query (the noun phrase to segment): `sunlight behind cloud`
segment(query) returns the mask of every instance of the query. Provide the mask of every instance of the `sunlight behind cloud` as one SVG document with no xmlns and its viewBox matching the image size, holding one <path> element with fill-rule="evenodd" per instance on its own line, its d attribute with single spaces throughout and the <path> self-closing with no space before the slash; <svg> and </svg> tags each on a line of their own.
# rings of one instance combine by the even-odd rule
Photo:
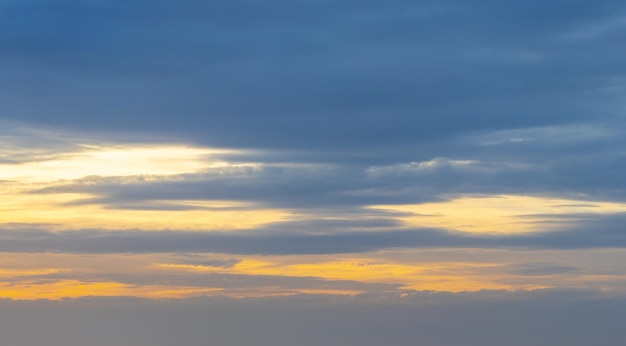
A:
<svg viewBox="0 0 626 346">
<path fill-rule="evenodd" d="M 39 194 L 9 193 L 5 191 L 0 202 L 0 223 L 27 224 L 46 224 L 47 229 L 54 230 L 102 229 L 111 230 L 137 229 L 154 230 L 221 230 L 250 228 L 266 223 L 282 221 L 291 217 L 291 212 L 275 209 L 268 209 L 252 203 L 232 201 L 171 201 L 172 210 L 160 209 L 158 205 L 151 210 L 149 204 L 143 209 L 110 208 L 96 203 L 76 203 L 96 196 L 86 194 Z"/>
<path fill-rule="evenodd" d="M 83 282 L 76 280 L 60 280 L 49 282 L 22 282 L 17 284 L 10 282 L 0 282 L 0 296 L 3 298 L 9 298 L 23 300 L 50 299 L 55 300 L 67 298 L 72 298 L 96 296 L 104 297 L 127 296 L 132 296 L 150 298 L 181 298 L 195 296 L 199 296 L 221 290 L 213 288 L 185 287 L 161 285 L 141 285 L 143 286 L 125 284 L 114 282 Z"/>
<path fill-rule="evenodd" d="M 475 196 L 469 195 L 443 202 L 428 203 L 409 205 L 380 205 L 370 206 L 371 209 L 379 209 L 393 212 L 410 213 L 409 215 L 397 217 L 411 227 L 430 227 L 477 233 L 517 233 L 539 231 L 543 231 L 567 224 L 568 217 L 589 214 L 610 214 L 626 212 L 626 204 L 611 202 L 574 200 L 544 197 L 509 195 Z"/>
<path fill-rule="evenodd" d="M 161 264 L 161 268 L 196 273 L 225 273 L 243 275 L 258 275 L 281 276 L 305 278 L 321 278 L 327 280 L 351 280 L 356 282 L 373 283 L 391 283 L 398 284 L 403 289 L 436 290 L 455 292 L 488 289 L 537 288 L 539 286 L 530 284 L 513 286 L 499 282 L 496 275 L 488 278 L 477 274 L 476 269 L 492 267 L 490 263 L 442 263 L 424 265 L 417 263 L 401 263 L 373 258 L 331 258 L 324 256 L 289 256 L 278 258 L 262 258 L 248 257 L 230 268 L 183 264 Z M 343 294 L 351 294 L 352 289 L 347 288 Z"/>
<path fill-rule="evenodd" d="M 89 176 L 122 176 L 145 175 L 170 175 L 196 172 L 206 168 L 225 163 L 212 159 L 210 155 L 233 153 L 234 151 L 171 145 L 145 146 L 124 146 L 119 145 L 111 147 L 99 146 L 84 146 L 82 151 L 59 153 L 55 156 L 40 160 L 21 163 L 4 164 L 0 163 L 0 179 L 24 182 L 48 182 L 77 179 Z"/>
<path fill-rule="evenodd" d="M 23 147 L 23 143 L 17 142 L 0 153 L 0 175 L 0 193 L 3 197 L 0 201 L 0 224 L 45 224 L 52 230 L 90 229 L 205 230 L 220 230 L 250 228 L 266 223 L 284 220 L 289 216 L 289 212 L 265 208 L 254 203 L 205 199 L 196 201 L 175 200 L 171 201 L 143 201 L 139 207 L 122 203 L 108 204 L 98 201 L 99 195 L 79 192 L 71 193 L 54 191 L 56 186 L 71 183 L 82 185 L 97 182 L 97 178 L 115 177 L 133 185 L 148 181 L 184 180 L 184 174 L 196 174 L 210 170 L 229 171 L 225 168 L 256 167 L 256 163 L 234 163 L 223 160 L 219 155 L 240 154 L 242 150 L 234 150 L 162 144 L 158 145 L 140 144 L 87 144 L 69 145 L 41 156 L 39 151 Z"/>
</svg>

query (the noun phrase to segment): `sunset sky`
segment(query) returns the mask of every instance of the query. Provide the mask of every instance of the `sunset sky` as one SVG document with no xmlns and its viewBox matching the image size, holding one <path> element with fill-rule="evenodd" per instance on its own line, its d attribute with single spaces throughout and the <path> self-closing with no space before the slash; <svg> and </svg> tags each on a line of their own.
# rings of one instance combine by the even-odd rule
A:
<svg viewBox="0 0 626 346">
<path fill-rule="evenodd" d="M 2 0 L 0 8 L 0 343 L 13 346 L 320 345 L 422 345 L 426 346 L 519 345 L 621 345 L 626 335 L 617 321 L 626 319 L 626 7 L 623 1 L 504 1 L 234 0 L 228 1 Z"/>
</svg>

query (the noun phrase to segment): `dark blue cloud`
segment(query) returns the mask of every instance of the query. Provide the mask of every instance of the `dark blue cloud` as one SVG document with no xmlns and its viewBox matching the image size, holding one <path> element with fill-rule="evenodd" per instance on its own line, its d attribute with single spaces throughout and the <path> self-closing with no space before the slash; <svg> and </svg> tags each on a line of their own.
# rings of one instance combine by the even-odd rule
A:
<svg viewBox="0 0 626 346">
<path fill-rule="evenodd" d="M 221 146 L 320 149 L 414 148 L 421 143 L 474 131 L 595 121 L 614 114 L 605 107 L 620 99 L 603 88 L 610 84 L 609 79 L 624 73 L 622 50 L 617 45 L 623 34 L 614 30 L 588 39 L 577 39 L 576 33 L 612 20 L 625 10 L 619 1 L 607 1 L 600 5 L 577 2 L 502 4 L 491 1 L 467 2 L 394 1 L 382 3 L 367 1 L 274 1 L 270 3 L 251 1 L 214 2 L 213 1 L 144 1 L 30 1 L 5 4 L 0 15 L 2 83 L 7 92 L 1 99 L 3 117 L 41 124 L 112 133 L 149 133 Z"/>
<path fill-rule="evenodd" d="M 336 222 L 316 221 L 279 223 L 255 230 L 219 232 L 151 231 L 100 231 L 96 230 L 68 231 L 58 233 L 29 229 L 28 225 L 23 226 L 17 225 L 0 233 L 0 251 L 33 253 L 48 252 L 75 253 L 170 253 L 174 252 L 279 255 L 359 253 L 398 248 L 431 248 L 523 249 L 527 250 L 556 249 L 626 248 L 626 233 L 623 228 L 624 215 L 610 216 L 589 215 L 585 218 L 579 217 L 574 225 L 557 231 L 549 230 L 527 234 L 497 235 L 476 234 L 440 229 L 402 229 L 397 227 L 381 230 L 369 228 L 394 224 L 383 220 L 369 224 L 361 222 Z"/>
<path fill-rule="evenodd" d="M 534 142 L 492 145 L 481 145 L 463 140 L 447 150 L 463 161 L 443 158 L 428 159 L 424 162 L 404 162 L 371 166 L 358 160 L 341 164 L 322 164 L 314 162 L 301 166 L 269 162 L 254 169 L 230 169 L 226 175 L 220 170 L 184 175 L 158 181 L 127 180 L 122 177 L 89 177 L 56 185 L 53 187 L 30 191 L 34 193 L 91 193 L 92 198 L 71 202 L 75 204 L 102 204 L 114 209 L 164 209 L 197 208 L 181 206 L 176 202 L 191 200 L 230 200 L 251 201 L 264 206 L 295 209 L 311 208 L 326 209 L 349 213 L 369 205 L 415 203 L 441 200 L 465 194 L 488 194 L 549 195 L 578 200 L 610 200 L 623 201 L 626 188 L 622 173 L 626 168 L 626 158 L 619 149 L 626 144 L 619 136 L 597 140 L 580 139 L 576 133 L 571 143 L 556 143 L 551 140 Z M 256 158 L 263 161 L 263 154 Z"/>
</svg>

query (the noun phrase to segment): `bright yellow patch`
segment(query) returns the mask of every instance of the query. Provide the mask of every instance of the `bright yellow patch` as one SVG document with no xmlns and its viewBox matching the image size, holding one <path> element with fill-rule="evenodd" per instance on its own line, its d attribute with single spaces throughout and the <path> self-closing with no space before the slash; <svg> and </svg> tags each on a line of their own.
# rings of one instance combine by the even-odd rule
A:
<svg viewBox="0 0 626 346">
<path fill-rule="evenodd" d="M 49 299 L 75 298 L 93 296 L 133 296 L 151 298 L 181 298 L 209 294 L 222 289 L 217 288 L 185 287 L 172 287 L 156 285 L 148 285 L 142 286 L 130 285 L 114 282 L 83 282 L 76 280 L 63 280 L 54 283 L 24 282 L 15 283 L 9 282 L 0 282 L 0 297 L 22 300 Z"/>
<path fill-rule="evenodd" d="M 395 212 L 410 213 L 410 215 L 397 217 L 409 226 L 414 227 L 430 227 L 478 233 L 516 233 L 546 230 L 546 227 L 553 228 L 566 222 L 564 215 L 594 213 L 606 214 L 626 212 L 626 204 L 606 202 L 573 200 L 527 196 L 505 195 L 497 196 L 463 197 L 444 202 L 409 205 L 379 205 L 371 206 L 372 209 L 380 209 Z"/>
<path fill-rule="evenodd" d="M 207 168 L 225 165 L 224 162 L 211 160 L 211 155 L 228 153 L 232 151 L 180 146 L 128 146 L 107 147 L 99 146 L 85 146 L 79 151 L 59 153 L 58 155 L 17 164 L 0 164 L 0 180 L 10 180 L 29 183 L 79 179 L 88 176 L 126 176 L 149 175 L 170 175 L 197 172 Z"/>
<path fill-rule="evenodd" d="M 110 209 L 98 204 L 72 205 L 64 204 L 83 199 L 86 195 L 72 194 L 58 194 L 54 195 L 14 195 L 0 201 L 0 223 L 32 223 L 47 224 L 45 229 L 54 230 L 101 229 L 110 230 L 138 229 L 155 230 L 189 230 L 193 231 L 242 229 L 251 228 L 267 223 L 287 220 L 292 214 L 287 211 L 259 208 L 252 204 L 243 203 L 233 203 L 233 207 L 223 210 L 219 210 L 228 202 L 216 201 L 215 206 L 211 206 L 211 201 L 196 203 L 174 202 L 174 206 L 199 208 L 188 210 L 150 210 Z"/>
<path fill-rule="evenodd" d="M 279 258 L 265 260 L 254 258 L 249 258 L 230 268 L 224 268 L 182 264 L 160 264 L 165 269 L 193 272 L 216 272 L 249 275 L 272 275 L 294 277 L 314 277 L 329 280 L 348 280 L 369 283 L 388 283 L 401 285 L 403 289 L 436 290 L 455 292 L 485 289 L 508 289 L 517 288 L 507 284 L 499 283 L 496 276 L 486 278 L 478 274 L 474 269 L 486 268 L 494 266 L 493 264 L 471 263 L 441 263 L 425 265 L 396 263 L 379 261 L 370 259 L 354 258 L 306 263 L 285 263 Z M 342 294 L 354 294 L 354 289 L 345 289 Z M 340 290 L 335 290 L 323 292 L 333 294 Z M 535 288 L 529 286 L 524 288 Z"/>
<path fill-rule="evenodd" d="M 229 201 L 192 201 L 176 200 L 168 201 L 150 200 L 137 202 L 137 206 L 116 202 L 106 206 L 97 202 L 97 195 L 80 192 L 80 187 L 99 183 L 99 179 L 114 177 L 119 184 L 140 184 L 150 181 L 179 181 L 185 177 L 180 174 L 192 174 L 212 170 L 218 173 L 222 170 L 245 168 L 254 169 L 257 165 L 252 163 L 234 164 L 218 160 L 213 156 L 236 151 L 178 146 L 134 146 L 128 145 L 107 147 L 99 146 L 83 146 L 81 151 L 64 152 L 48 157 L 34 157 L 20 164 L 0 164 L 0 180 L 4 180 L 0 186 L 0 224 L 45 224 L 48 230 L 82 229 L 87 228 L 97 229 L 198 230 L 220 230 L 252 228 L 266 223 L 282 221 L 291 216 L 289 212 L 281 210 L 262 208 L 252 203 Z M 68 184 L 76 184 L 79 189 L 72 193 L 55 189 Z"/>
</svg>

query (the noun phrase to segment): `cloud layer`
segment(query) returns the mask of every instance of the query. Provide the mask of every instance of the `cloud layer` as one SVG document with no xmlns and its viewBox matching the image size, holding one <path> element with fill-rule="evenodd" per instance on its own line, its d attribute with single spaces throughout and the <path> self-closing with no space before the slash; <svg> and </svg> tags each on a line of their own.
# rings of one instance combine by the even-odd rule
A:
<svg viewBox="0 0 626 346">
<path fill-rule="evenodd" d="M 623 263 L 626 154 L 624 104 L 626 66 L 623 48 L 626 8 L 619 0 L 594 3 L 571 1 L 502 3 L 493 1 L 283 1 L 135 1 L 29 0 L 0 2 L 0 176 L 0 275 L 0 296 L 24 299 L 124 295 L 161 298 L 205 295 L 266 296 L 316 292 L 350 294 L 369 292 L 402 294 L 416 288 L 451 292 L 495 289 L 583 288 L 626 293 Z"/>
<path fill-rule="evenodd" d="M 573 346 L 581 346 L 596 342 L 612 345 L 626 337 L 620 322 L 624 320 L 625 303 L 622 298 L 598 298 L 594 292 L 580 291 L 526 292 L 510 293 L 487 291 L 474 294 L 435 294 L 431 292 L 417 292 L 405 297 L 361 297 L 340 299 L 322 296 L 300 296 L 291 298 L 234 300 L 204 299 L 159 302 L 123 299 L 87 299 L 58 302 L 0 302 L 2 309 L 0 328 L 4 340 L 16 346 L 29 345 L 43 345 L 58 346 L 72 344 L 108 345 L 112 342 L 118 344 L 166 346 L 183 341 L 190 346 L 206 345 L 207 341 L 216 342 L 224 346 L 249 344 L 264 345 L 378 345 L 382 344 L 409 345 L 417 340 L 428 345 L 453 346 L 475 346 L 487 344 L 528 345 L 550 345 L 563 342 Z"/>
</svg>

